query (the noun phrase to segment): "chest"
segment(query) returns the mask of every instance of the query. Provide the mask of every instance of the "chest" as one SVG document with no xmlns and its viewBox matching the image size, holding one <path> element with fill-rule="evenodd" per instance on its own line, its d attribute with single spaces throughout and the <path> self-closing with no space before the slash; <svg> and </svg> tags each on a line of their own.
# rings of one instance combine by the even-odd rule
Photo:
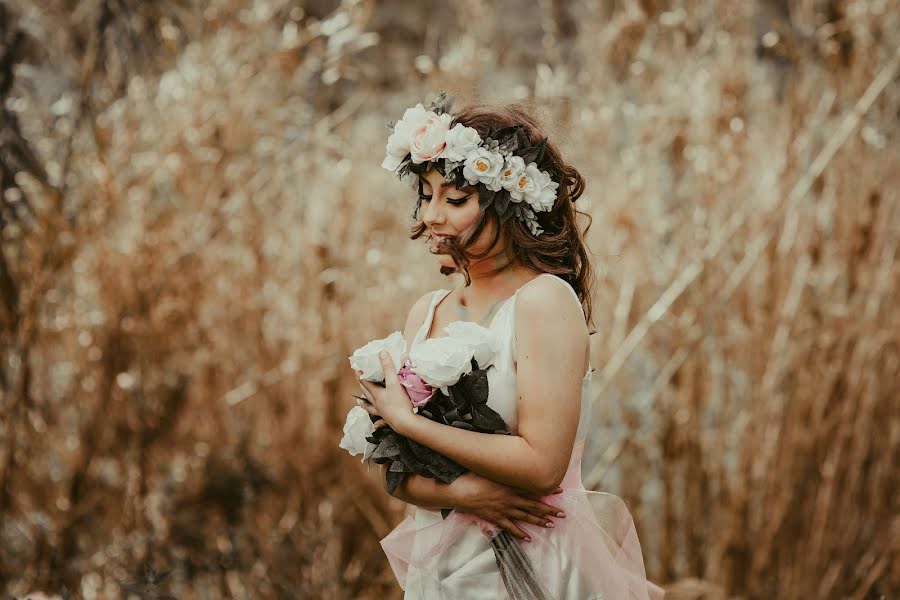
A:
<svg viewBox="0 0 900 600">
<path fill-rule="evenodd" d="M 442 337 L 444 328 L 452 323 L 462 321 L 475 323 L 493 330 L 505 305 L 509 303 L 511 297 L 493 301 L 488 304 L 482 304 L 464 307 L 454 293 L 450 292 L 439 299 L 431 311 L 431 318 L 424 324 L 421 339 L 426 339 Z"/>
</svg>

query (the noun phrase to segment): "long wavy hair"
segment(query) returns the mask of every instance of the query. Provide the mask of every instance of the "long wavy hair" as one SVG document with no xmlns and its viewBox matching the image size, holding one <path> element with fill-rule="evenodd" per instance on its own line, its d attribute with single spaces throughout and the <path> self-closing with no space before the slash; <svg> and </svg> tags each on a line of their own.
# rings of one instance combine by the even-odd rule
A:
<svg viewBox="0 0 900 600">
<path fill-rule="evenodd" d="M 514 217 L 501 224 L 496 209 L 483 210 L 480 217 L 471 229 L 458 239 L 451 238 L 445 241 L 446 252 L 453 258 L 456 267 L 441 266 L 441 271 L 445 276 L 459 271 L 464 275 L 466 287 L 471 284 L 468 268 L 471 262 L 485 258 L 495 252 L 503 232 L 505 232 L 505 251 L 512 261 L 494 270 L 499 273 L 517 263 L 537 271 L 555 274 L 569 283 L 577 294 L 583 308 L 589 328 L 593 326 L 591 303 L 591 291 L 594 281 L 594 274 L 585 238 L 593 217 L 575 208 L 575 202 L 585 190 L 585 180 L 578 170 L 564 161 L 556 145 L 548 140 L 543 158 L 537 166 L 541 170 L 547 171 L 559 186 L 553 208 L 548 212 L 535 212 L 543 232 L 538 237 L 532 234 L 525 223 Z M 521 124 L 531 143 L 536 144 L 546 137 L 541 126 L 520 103 L 500 106 L 474 104 L 454 113 L 453 125 L 460 123 L 476 130 L 483 139 L 500 128 Z M 484 253 L 472 253 L 470 249 L 489 223 L 494 223 L 494 236 Z M 411 230 L 411 239 L 415 240 L 426 234 L 429 228 L 418 218 L 421 198 L 413 211 L 414 225 Z M 583 230 L 578 229 L 577 215 L 581 215 L 588 221 Z"/>
</svg>

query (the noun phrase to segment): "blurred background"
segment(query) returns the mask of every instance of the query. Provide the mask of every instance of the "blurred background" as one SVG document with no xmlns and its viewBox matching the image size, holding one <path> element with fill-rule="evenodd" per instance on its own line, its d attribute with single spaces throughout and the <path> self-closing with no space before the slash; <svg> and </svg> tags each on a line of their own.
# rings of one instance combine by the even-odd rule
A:
<svg viewBox="0 0 900 600">
<path fill-rule="evenodd" d="M 390 122 L 443 89 L 465 102 L 524 102 L 588 181 L 578 207 L 594 218 L 587 236 L 602 276 L 595 290 L 595 429 L 585 458 L 584 483 L 625 497 L 636 521 L 649 577 L 676 598 L 796 598 L 878 600 L 900 597 L 900 519 L 897 466 L 900 461 L 900 205 L 900 2 L 896 0 L 540 0 L 421 2 L 345 0 L 20 0 L 0 3 L 0 587 L 5 597 L 142 598 L 401 598 L 378 541 L 404 517 L 405 504 L 387 497 L 377 473 L 337 448 L 345 415 L 358 388 L 347 358 L 356 347 L 402 328 L 411 304 L 426 291 L 460 285 L 442 275 L 424 243 L 408 240 L 414 194 L 380 167 Z"/>
</svg>

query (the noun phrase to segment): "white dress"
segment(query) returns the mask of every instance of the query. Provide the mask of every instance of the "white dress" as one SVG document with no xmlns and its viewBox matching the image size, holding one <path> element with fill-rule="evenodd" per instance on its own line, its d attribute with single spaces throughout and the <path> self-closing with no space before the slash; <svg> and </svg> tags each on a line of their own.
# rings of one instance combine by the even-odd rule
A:
<svg viewBox="0 0 900 600">
<path fill-rule="evenodd" d="M 663 597 L 661 588 L 646 580 L 642 554 L 632 518 L 623 501 L 613 494 L 585 490 L 581 480 L 581 457 L 590 422 L 591 399 L 590 394 L 591 366 L 582 378 L 581 415 L 569 467 L 561 486 L 563 493 L 545 497 L 541 500 L 566 511 L 566 518 L 556 519 L 553 529 L 517 522 L 533 541 L 518 541 L 539 580 L 543 594 L 515 593 L 516 598 L 551 598 L 555 600 L 631 600 Z M 408 517 L 380 542 L 407 600 L 485 600 L 509 597 L 490 539 L 500 531 L 469 514 L 454 511 L 444 520 L 441 512 L 415 507 L 414 516 Z M 513 434 L 517 434 L 516 345 L 514 326 L 515 300 L 522 286 L 500 306 L 488 327 L 500 337 L 501 349 L 488 371 L 488 405 L 504 419 Z M 411 345 L 421 343 L 430 330 L 436 306 L 451 291 L 442 289 L 433 294 L 427 315 Z M 580 307 L 578 295 L 566 281 L 552 274 L 544 273 L 567 287 Z"/>
</svg>

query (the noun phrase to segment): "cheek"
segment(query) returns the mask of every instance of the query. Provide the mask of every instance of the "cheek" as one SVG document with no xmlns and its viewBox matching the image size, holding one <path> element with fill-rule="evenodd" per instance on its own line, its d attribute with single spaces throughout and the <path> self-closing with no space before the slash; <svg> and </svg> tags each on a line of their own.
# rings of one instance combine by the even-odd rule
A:
<svg viewBox="0 0 900 600">
<path fill-rule="evenodd" d="M 474 249 L 479 252 L 483 252 L 487 249 L 493 238 L 496 228 L 495 224 L 488 218 L 483 229 L 476 240 L 474 245 Z M 481 215 L 480 210 L 476 207 L 475 213 L 472 220 L 472 225 L 476 224 Z M 487 210 L 493 210 L 491 207 Z"/>
<path fill-rule="evenodd" d="M 456 231 L 464 231 L 475 227 L 477 222 L 480 217 L 480 209 L 477 201 L 477 197 L 473 197 L 468 200 L 464 206 L 454 210 L 451 217 Z"/>
</svg>

